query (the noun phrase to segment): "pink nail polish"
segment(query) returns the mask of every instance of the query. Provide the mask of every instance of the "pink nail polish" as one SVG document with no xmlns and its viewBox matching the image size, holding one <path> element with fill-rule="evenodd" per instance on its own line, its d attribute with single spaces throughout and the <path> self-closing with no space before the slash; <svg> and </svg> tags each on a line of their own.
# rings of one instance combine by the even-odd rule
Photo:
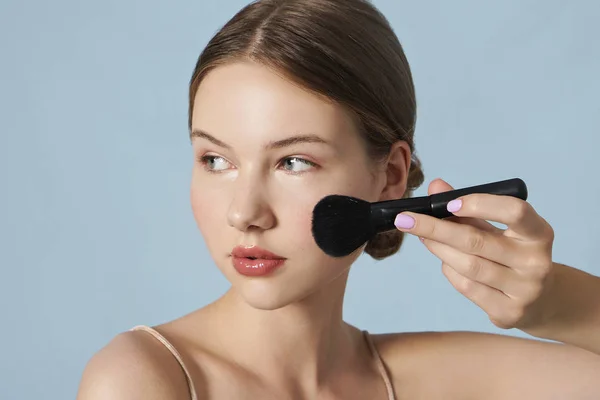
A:
<svg viewBox="0 0 600 400">
<path fill-rule="evenodd" d="M 456 199 L 451 201 L 447 204 L 447 210 L 450 212 L 454 213 L 460 210 L 462 206 L 462 200 L 460 199 Z"/>
<path fill-rule="evenodd" d="M 400 229 L 411 229 L 415 224 L 415 220 L 411 217 L 407 215 L 403 214 L 398 214 L 395 220 L 395 226 Z"/>
</svg>

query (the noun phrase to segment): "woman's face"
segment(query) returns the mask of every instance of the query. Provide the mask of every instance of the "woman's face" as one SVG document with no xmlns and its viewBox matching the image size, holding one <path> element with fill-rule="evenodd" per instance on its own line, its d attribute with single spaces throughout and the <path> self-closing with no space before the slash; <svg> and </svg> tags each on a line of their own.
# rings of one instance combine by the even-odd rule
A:
<svg viewBox="0 0 600 400">
<path fill-rule="evenodd" d="M 241 297 L 255 308 L 275 309 L 300 300 L 323 288 L 346 272 L 363 248 L 344 258 L 332 258 L 323 253 L 314 242 L 311 232 L 312 209 L 319 200 L 328 194 L 344 194 L 372 201 L 378 200 L 385 181 L 385 173 L 376 172 L 376 167 L 368 157 L 352 117 L 341 107 L 303 89 L 263 66 L 253 63 L 236 63 L 218 67 L 203 80 L 196 95 L 192 120 L 194 163 L 191 186 L 191 202 L 195 219 L 214 261 Z M 237 271 L 233 265 L 232 251 L 237 246 L 249 247 L 258 246 L 286 259 L 282 265 L 263 276 L 248 276 Z"/>
</svg>

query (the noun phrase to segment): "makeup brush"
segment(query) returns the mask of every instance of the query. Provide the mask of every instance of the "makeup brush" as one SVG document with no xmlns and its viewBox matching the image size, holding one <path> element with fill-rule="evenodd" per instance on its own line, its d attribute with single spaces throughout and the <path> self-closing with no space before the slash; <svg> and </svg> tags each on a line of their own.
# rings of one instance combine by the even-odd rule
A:
<svg viewBox="0 0 600 400">
<path fill-rule="evenodd" d="M 528 195 L 527 187 L 524 181 L 518 178 L 517 178 L 454 190 L 427 196 L 384 201 L 371 203 L 357 198 L 340 195 L 329 195 L 320 200 L 313 209 L 312 234 L 318 246 L 327 254 L 334 257 L 342 257 L 350 254 L 377 234 L 383 232 L 396 229 L 394 222 L 397 214 L 406 211 L 424 214 L 442 219 L 454 215 L 446 209 L 448 202 L 462 196 L 475 193 L 483 193 L 510 196 L 526 200 Z"/>
</svg>

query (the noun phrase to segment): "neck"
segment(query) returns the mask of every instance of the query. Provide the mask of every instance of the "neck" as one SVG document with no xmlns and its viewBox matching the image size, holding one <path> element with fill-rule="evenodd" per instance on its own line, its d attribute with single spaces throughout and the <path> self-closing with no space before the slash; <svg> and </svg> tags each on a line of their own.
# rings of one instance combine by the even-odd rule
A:
<svg viewBox="0 0 600 400">
<path fill-rule="evenodd" d="M 243 301 L 235 291 L 231 290 L 213 305 L 219 318 L 217 323 L 221 342 L 227 355 L 235 360 L 237 364 L 256 374 L 267 382 L 287 382 L 305 386 L 317 386 L 327 380 L 340 368 L 346 368 L 364 354 L 364 344 L 361 333 L 343 321 L 343 299 L 347 277 L 346 273 L 318 292 L 313 294 L 301 301 L 276 310 L 268 311 L 253 308 Z"/>
</svg>

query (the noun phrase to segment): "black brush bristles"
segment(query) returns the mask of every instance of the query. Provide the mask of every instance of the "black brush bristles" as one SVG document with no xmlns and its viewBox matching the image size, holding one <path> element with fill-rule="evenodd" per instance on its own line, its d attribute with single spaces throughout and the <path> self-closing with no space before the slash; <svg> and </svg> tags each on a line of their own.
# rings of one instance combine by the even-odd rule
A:
<svg viewBox="0 0 600 400">
<path fill-rule="evenodd" d="M 313 211 L 312 233 L 317 245 L 327 254 L 333 257 L 342 257 L 351 253 L 369 240 L 374 234 L 371 222 L 371 204 L 366 201 L 352 197 L 337 195 L 329 195 L 318 202 Z"/>
</svg>

